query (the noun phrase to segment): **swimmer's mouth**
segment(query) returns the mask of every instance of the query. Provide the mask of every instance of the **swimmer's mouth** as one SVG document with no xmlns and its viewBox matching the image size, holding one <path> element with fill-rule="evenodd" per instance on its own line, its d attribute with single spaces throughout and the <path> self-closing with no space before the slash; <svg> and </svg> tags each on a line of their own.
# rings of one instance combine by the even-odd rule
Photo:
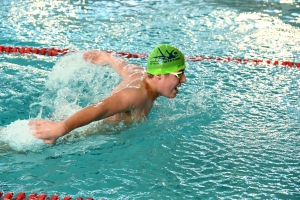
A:
<svg viewBox="0 0 300 200">
<path fill-rule="evenodd" d="M 179 86 L 178 84 L 176 88 L 175 86 L 175 90 L 177 94 L 179 90 L 179 88 L 181 85 L 180 83 Z"/>
</svg>

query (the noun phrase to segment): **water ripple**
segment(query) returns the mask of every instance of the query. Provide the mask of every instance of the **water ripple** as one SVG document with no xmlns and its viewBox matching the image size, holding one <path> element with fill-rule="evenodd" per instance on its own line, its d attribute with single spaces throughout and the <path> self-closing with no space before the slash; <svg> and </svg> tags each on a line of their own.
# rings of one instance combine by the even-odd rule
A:
<svg viewBox="0 0 300 200">
<path fill-rule="evenodd" d="M 8 144 L 0 144 L 0 187 L 6 191 L 28 191 L 32 192 L 111 199 L 266 199 L 299 199 L 300 121 L 299 87 L 300 73 L 298 69 L 262 64 L 245 64 L 208 60 L 201 62 L 187 62 L 187 82 L 180 87 L 178 96 L 175 100 L 158 99 L 148 120 L 119 134 L 96 135 L 89 137 L 79 137 L 75 135 L 38 151 L 15 152 Z M 149 52 L 157 43 L 170 43 L 181 48 L 186 55 L 197 55 L 257 59 L 284 60 L 299 61 L 299 2 L 284 3 L 276 1 L 258 1 L 254 2 L 244 1 L 174 1 L 167 3 L 156 1 L 20 1 L 6 0 L 1 2 L 1 27 L 0 43 L 4 45 L 69 48 L 78 50 L 91 49 L 108 49 L 133 52 Z M 1 126 L 5 126 L 19 119 L 27 119 L 38 114 L 43 105 L 43 116 L 57 119 L 104 96 L 120 80 L 106 68 L 95 68 L 83 62 L 79 53 L 65 59 L 41 56 L 0 54 L 0 72 L 1 78 L 0 98 Z M 145 67 L 145 59 L 129 60 Z"/>
</svg>

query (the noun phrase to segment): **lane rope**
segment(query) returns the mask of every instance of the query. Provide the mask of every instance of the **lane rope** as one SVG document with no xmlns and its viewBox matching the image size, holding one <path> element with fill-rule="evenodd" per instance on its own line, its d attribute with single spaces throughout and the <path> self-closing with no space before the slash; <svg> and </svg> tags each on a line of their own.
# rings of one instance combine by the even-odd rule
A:
<svg viewBox="0 0 300 200">
<path fill-rule="evenodd" d="M 38 200 L 58 200 L 60 199 L 58 195 L 52 195 L 51 198 L 46 195 L 48 194 L 41 193 L 43 194 L 38 194 L 34 193 L 29 195 L 27 199 L 26 196 L 27 195 L 23 192 L 18 193 L 14 198 L 14 192 L 7 192 L 5 195 L 1 190 L 0 192 L 0 199 L 3 200 Z M 95 200 L 92 198 L 83 198 L 79 197 L 75 199 L 78 200 Z M 63 200 L 72 200 L 72 197 L 68 196 L 66 196 L 61 199 Z M 3 199 L 2 197 L 3 195 Z"/>
<path fill-rule="evenodd" d="M 211 61 L 230 62 L 235 62 L 243 64 L 253 63 L 256 64 L 265 64 L 278 66 L 291 67 L 295 67 L 300 68 L 300 61 L 292 61 L 273 59 L 274 60 L 266 59 L 268 60 L 258 59 L 254 59 L 225 57 L 214 57 L 208 56 L 197 55 L 193 56 L 185 56 L 186 60 L 195 62 L 208 61 L 213 62 Z M 68 53 L 73 52 L 75 51 L 73 50 L 66 49 L 50 48 L 43 48 L 21 47 L 17 47 L 6 46 L 0 45 L 0 53 L 4 53 L 25 54 L 36 54 L 48 56 L 62 56 Z M 108 50 L 105 52 L 111 53 L 115 53 L 120 56 L 127 58 L 139 58 L 143 59 L 148 57 L 149 56 L 145 53 L 139 53 L 121 52 L 117 52 L 112 50 Z"/>
</svg>

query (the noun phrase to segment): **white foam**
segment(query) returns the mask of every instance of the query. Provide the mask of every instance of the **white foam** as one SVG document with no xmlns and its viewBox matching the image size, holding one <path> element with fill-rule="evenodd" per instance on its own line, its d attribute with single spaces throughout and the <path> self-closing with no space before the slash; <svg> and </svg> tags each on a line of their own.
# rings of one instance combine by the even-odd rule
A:
<svg viewBox="0 0 300 200">
<path fill-rule="evenodd" d="M 36 151 L 40 150 L 45 146 L 42 140 L 38 139 L 33 136 L 29 126 L 28 124 L 29 120 L 18 120 L 14 122 L 5 127 L 1 130 L 0 131 L 1 141 L 9 145 L 13 150 L 20 151 Z"/>
<path fill-rule="evenodd" d="M 104 65 L 95 65 L 82 59 L 84 52 L 77 52 L 63 56 L 57 63 L 56 63 L 49 75 L 45 83 L 45 92 L 30 105 L 30 118 L 43 119 L 57 121 L 62 120 L 86 106 L 97 102 L 107 96 L 115 86 L 119 83 L 120 79 L 119 75 L 110 66 Z M 37 139 L 32 136 L 30 129 L 28 125 L 28 120 L 18 120 L 0 130 L 0 141 L 8 144 L 13 149 L 17 151 L 37 151 L 46 146 L 42 140 Z"/>
</svg>

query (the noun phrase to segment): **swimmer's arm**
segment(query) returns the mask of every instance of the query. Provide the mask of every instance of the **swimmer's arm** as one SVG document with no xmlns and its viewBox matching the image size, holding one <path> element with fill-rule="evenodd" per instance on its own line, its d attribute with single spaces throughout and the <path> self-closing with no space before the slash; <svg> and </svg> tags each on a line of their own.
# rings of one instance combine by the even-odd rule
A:
<svg viewBox="0 0 300 200">
<path fill-rule="evenodd" d="M 107 64 L 111 65 L 122 78 L 126 78 L 127 77 L 133 73 L 138 70 L 143 70 L 145 69 L 141 67 L 127 62 L 121 58 L 117 57 L 110 53 L 107 53 L 103 51 L 91 50 L 93 51 L 89 51 L 85 52 L 83 58 L 95 64 L 99 64 L 97 65 L 103 64 Z"/>
<path fill-rule="evenodd" d="M 127 91 L 127 94 L 124 89 L 121 92 L 115 93 L 107 98 L 93 105 L 88 106 L 81 110 L 77 112 L 62 122 L 63 123 L 65 127 L 66 132 L 62 135 L 64 135 L 71 131 L 75 129 L 86 125 L 94 121 L 96 121 L 104 119 L 114 115 L 118 113 L 124 113 L 128 111 L 134 107 L 136 102 L 133 97 L 134 95 L 135 94 L 130 95 Z"/>
<path fill-rule="evenodd" d="M 114 115 L 118 113 L 124 113 L 130 110 L 134 107 L 141 105 L 144 101 L 139 92 L 137 92 L 141 90 L 129 89 L 124 89 L 119 92 L 115 93 L 107 98 L 93 105 L 88 106 L 72 115 L 65 120 L 60 122 L 56 122 L 44 120 L 30 120 L 29 124 L 32 130 L 34 136 L 38 138 L 43 140 L 47 144 L 51 144 L 55 142 L 58 138 L 65 135 L 75 129 L 81 127 L 90 123 L 94 121 L 100 120 Z"/>
</svg>

